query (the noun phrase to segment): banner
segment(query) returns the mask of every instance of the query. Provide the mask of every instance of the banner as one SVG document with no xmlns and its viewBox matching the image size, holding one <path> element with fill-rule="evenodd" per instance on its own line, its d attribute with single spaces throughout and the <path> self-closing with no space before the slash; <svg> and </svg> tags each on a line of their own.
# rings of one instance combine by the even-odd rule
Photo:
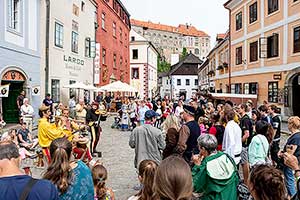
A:
<svg viewBox="0 0 300 200">
<path fill-rule="evenodd" d="M 32 96 L 40 96 L 40 86 L 33 86 L 32 89 Z"/>
<path fill-rule="evenodd" d="M 9 84 L 5 85 L 1 85 L 0 88 L 0 97 L 8 97 L 9 93 Z"/>
</svg>

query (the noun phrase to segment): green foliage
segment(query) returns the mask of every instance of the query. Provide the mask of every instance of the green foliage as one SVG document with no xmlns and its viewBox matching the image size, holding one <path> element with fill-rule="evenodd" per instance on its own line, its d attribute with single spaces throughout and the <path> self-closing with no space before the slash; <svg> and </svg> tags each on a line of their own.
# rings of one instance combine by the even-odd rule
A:
<svg viewBox="0 0 300 200">
<path fill-rule="evenodd" d="M 165 61 L 166 60 L 161 60 L 160 56 L 158 59 L 158 71 L 159 73 L 164 72 L 169 72 L 171 68 L 171 64 Z"/>
<path fill-rule="evenodd" d="M 182 52 L 180 58 L 181 59 L 185 58 L 188 54 L 187 49 L 184 47 Z"/>
</svg>

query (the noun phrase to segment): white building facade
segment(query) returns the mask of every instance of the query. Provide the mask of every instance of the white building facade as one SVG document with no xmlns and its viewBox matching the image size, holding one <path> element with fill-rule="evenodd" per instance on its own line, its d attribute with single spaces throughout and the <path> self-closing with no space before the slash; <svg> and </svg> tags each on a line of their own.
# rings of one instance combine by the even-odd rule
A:
<svg viewBox="0 0 300 200">
<path fill-rule="evenodd" d="M 15 123 L 19 122 L 19 110 L 16 103 L 16 99 L 22 90 L 26 91 L 26 95 L 34 109 L 36 115 L 40 102 L 40 95 L 39 91 L 40 81 L 40 56 L 41 52 L 40 43 L 40 24 L 39 20 L 40 12 L 40 0 L 0 0 L 0 71 L 1 85 L 9 85 L 9 90 L 1 90 L 0 105 L 0 114 L 7 123 Z M 6 97 L 5 92 L 9 92 Z"/>
<path fill-rule="evenodd" d="M 77 82 L 81 82 L 87 84 L 93 84 L 94 63 L 95 49 L 95 39 L 97 8 L 96 2 L 92 0 L 63 0 L 59 1 L 51 1 L 49 4 L 50 19 L 49 17 L 49 34 L 47 37 L 47 30 L 42 28 L 41 33 L 45 39 L 49 38 L 49 48 L 48 59 L 46 51 L 42 55 L 41 71 L 43 80 L 46 84 L 46 86 L 43 90 L 43 94 L 48 93 L 52 95 L 54 102 L 60 102 L 67 103 L 70 96 L 73 95 L 79 95 L 82 99 L 83 95 L 83 91 L 79 92 L 73 89 L 64 88 L 64 86 Z M 42 27 L 47 27 L 47 15 L 46 8 L 47 6 L 43 0 L 41 21 Z M 43 41 L 42 44 L 46 45 L 48 41 Z M 92 93 L 91 92 L 89 99 L 93 98 Z"/>
<path fill-rule="evenodd" d="M 181 96 L 184 96 L 186 100 L 191 98 L 198 92 L 199 86 L 198 74 L 198 70 L 202 62 L 196 55 L 190 53 L 184 58 L 179 62 L 171 66 L 171 70 L 167 73 L 163 73 L 159 74 L 160 96 L 163 97 L 168 96 L 173 99 L 177 99 Z"/>
<path fill-rule="evenodd" d="M 136 88 L 138 92 L 138 96 L 141 98 L 152 98 L 157 92 L 157 69 L 158 53 L 152 43 L 148 41 L 133 30 L 131 30 L 130 33 L 130 77 L 131 77 L 130 81 L 130 85 Z"/>
</svg>

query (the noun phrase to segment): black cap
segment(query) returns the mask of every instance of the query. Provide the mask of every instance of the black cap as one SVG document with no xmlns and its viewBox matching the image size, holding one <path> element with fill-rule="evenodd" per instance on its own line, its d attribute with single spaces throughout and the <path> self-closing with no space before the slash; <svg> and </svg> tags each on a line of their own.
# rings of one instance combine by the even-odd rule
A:
<svg viewBox="0 0 300 200">
<path fill-rule="evenodd" d="M 183 105 L 183 108 L 185 112 L 193 116 L 195 115 L 195 108 L 191 106 L 187 105 Z"/>
</svg>

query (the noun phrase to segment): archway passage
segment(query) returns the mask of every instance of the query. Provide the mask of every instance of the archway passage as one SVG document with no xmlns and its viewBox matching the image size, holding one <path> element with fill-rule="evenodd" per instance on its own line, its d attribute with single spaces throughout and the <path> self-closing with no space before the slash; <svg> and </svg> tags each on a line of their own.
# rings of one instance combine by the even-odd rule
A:
<svg viewBox="0 0 300 200">
<path fill-rule="evenodd" d="M 21 73 L 17 71 L 13 70 L 12 70 L 5 73 L 2 78 L 1 85 L 10 84 L 9 87 L 9 93 L 8 97 L 6 97 L 2 98 L 2 103 L 3 119 L 8 123 L 18 123 L 19 121 L 19 110 L 17 106 L 17 98 L 21 91 L 23 90 L 25 81 L 26 81 L 25 76 Z"/>
<path fill-rule="evenodd" d="M 292 97 L 293 97 L 292 101 L 293 115 L 298 116 L 300 117 L 300 94 L 299 96 L 300 92 L 300 75 L 298 74 L 293 78 L 292 85 L 292 90 L 293 94 Z"/>
</svg>

